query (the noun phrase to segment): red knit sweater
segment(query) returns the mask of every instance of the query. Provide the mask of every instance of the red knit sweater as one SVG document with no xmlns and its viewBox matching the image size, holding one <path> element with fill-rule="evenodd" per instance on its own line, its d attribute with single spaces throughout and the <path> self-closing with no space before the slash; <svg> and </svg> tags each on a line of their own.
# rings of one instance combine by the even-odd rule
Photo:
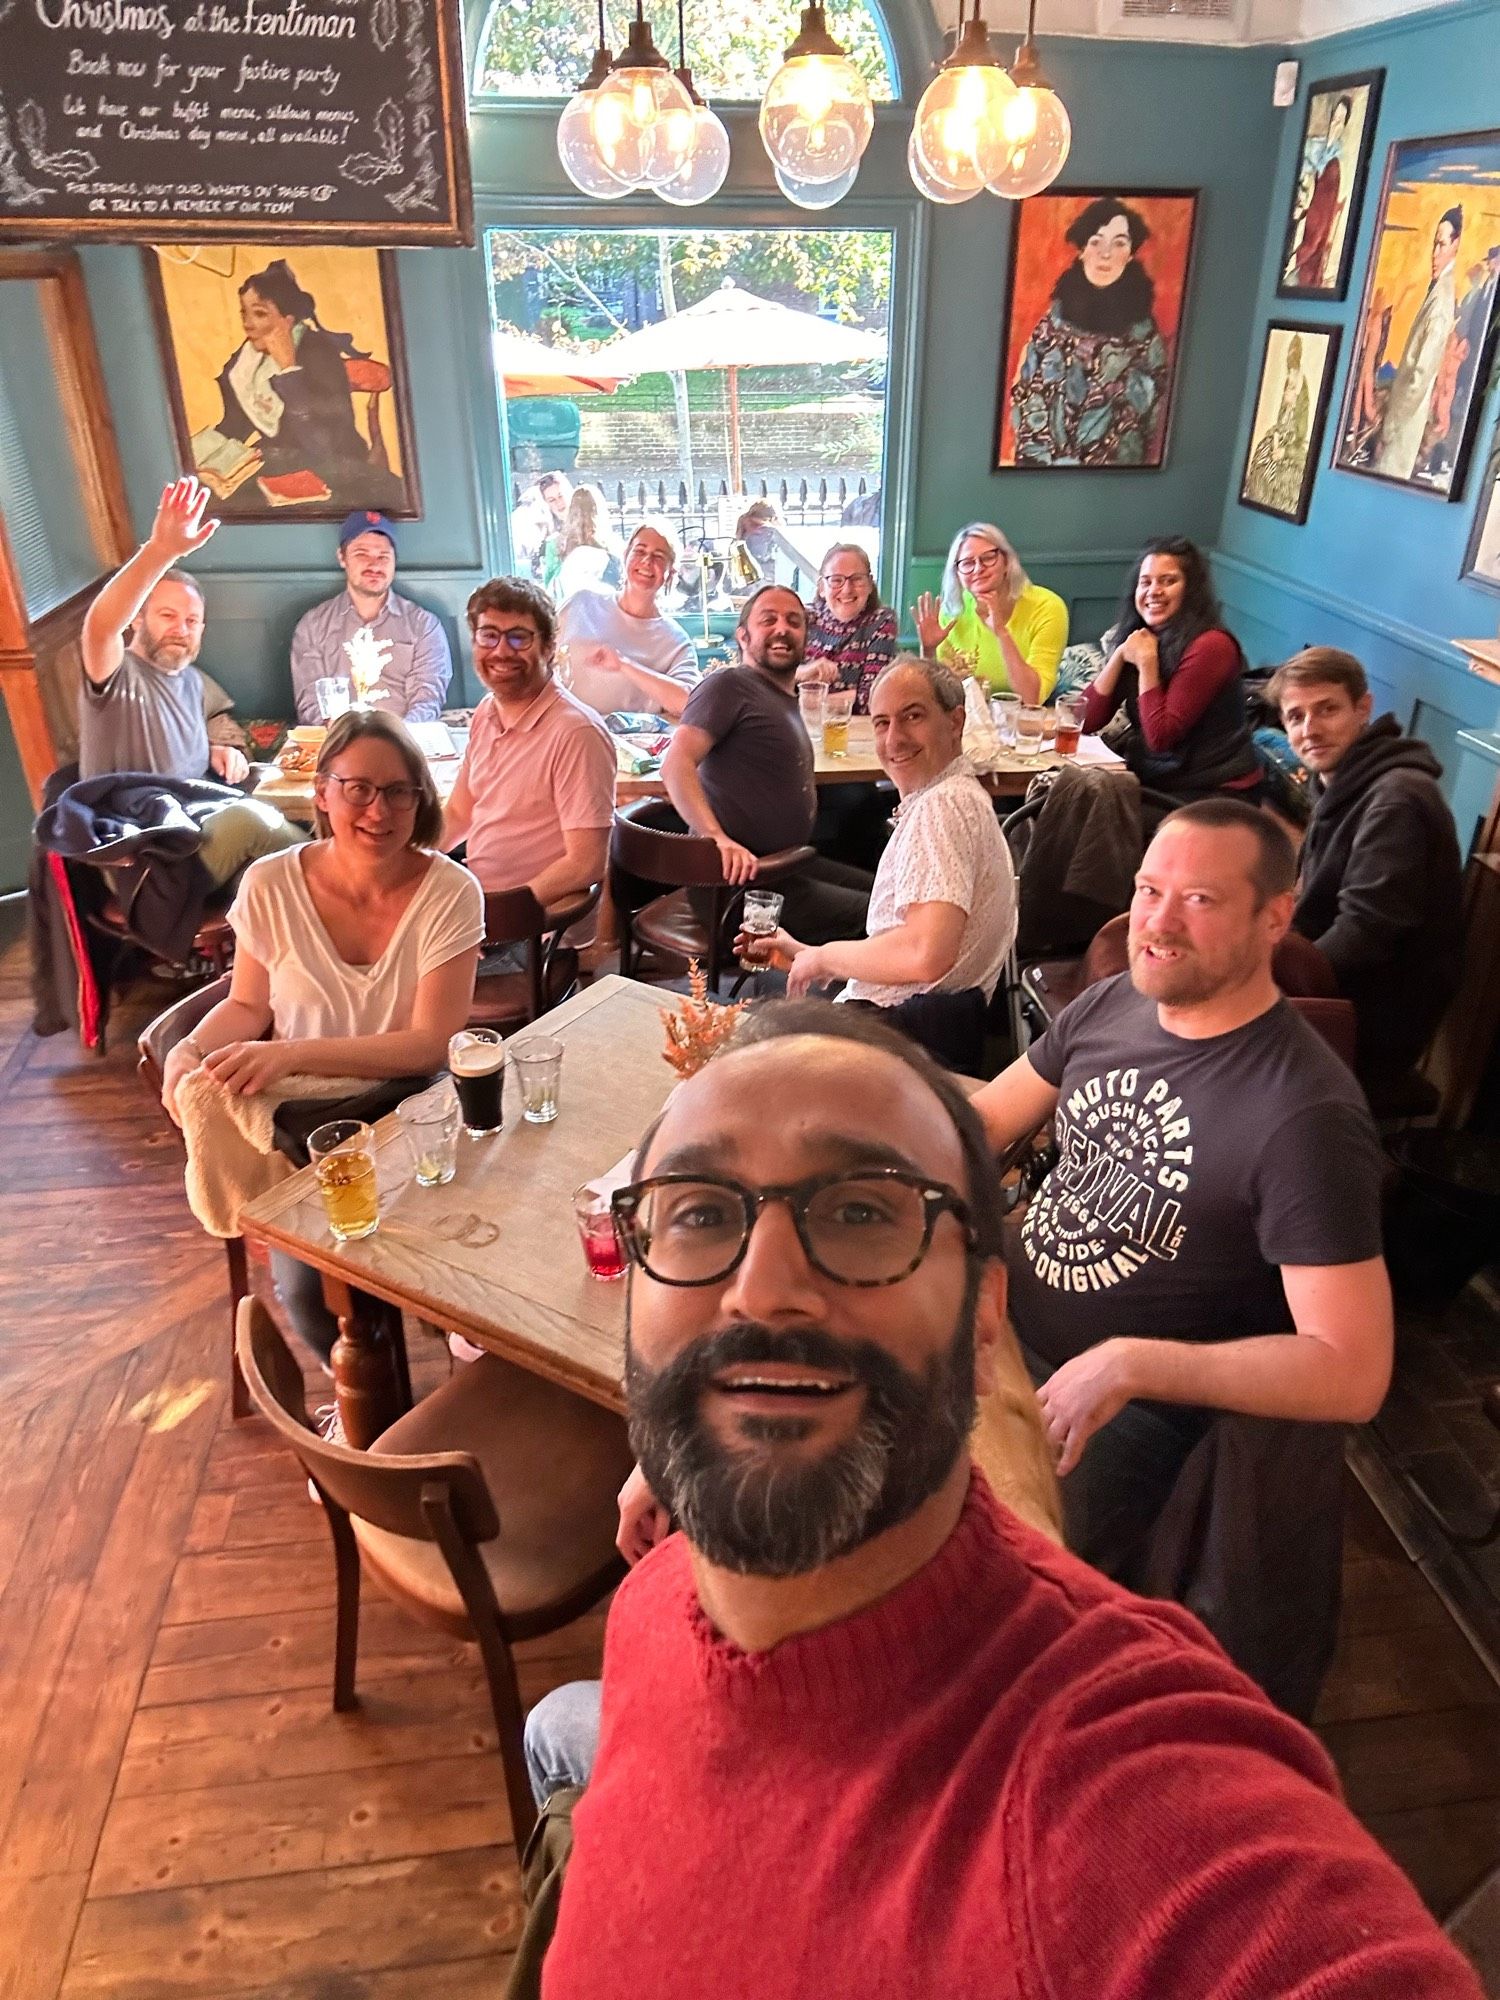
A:
<svg viewBox="0 0 1500 2000">
<path fill-rule="evenodd" d="M 607 1624 L 602 1740 L 593 1779 L 575 1814 L 575 1844 L 542 1987 L 552 2000 L 1148 2000 L 1481 2000 L 1479 1985 L 1396 1870 L 1337 1799 L 1332 1769 L 1312 1737 L 1272 1709 L 1184 1612 L 1133 1598 L 1016 1521 L 976 1477 L 958 1527 L 934 1560 L 889 1596 L 852 1617 L 751 1656 L 722 1640 L 700 1612 L 682 1537 L 662 1543 L 621 1588 Z"/>
</svg>

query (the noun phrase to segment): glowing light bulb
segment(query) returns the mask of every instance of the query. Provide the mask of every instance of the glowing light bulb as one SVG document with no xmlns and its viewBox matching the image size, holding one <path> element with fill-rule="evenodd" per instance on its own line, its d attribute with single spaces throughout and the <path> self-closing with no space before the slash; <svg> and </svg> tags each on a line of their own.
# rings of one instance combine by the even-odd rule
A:
<svg viewBox="0 0 1500 2000">
<path fill-rule="evenodd" d="M 711 198 L 723 185 L 730 165 L 730 140 L 724 124 L 710 108 L 700 104 L 694 106 L 694 128 L 684 164 L 673 177 L 657 186 L 655 191 L 661 199 L 677 206 L 695 206 Z"/>
<path fill-rule="evenodd" d="M 922 95 L 913 129 L 914 150 L 929 180 L 959 196 L 980 192 L 991 172 L 999 169 L 1009 155 L 1002 122 L 1016 90 L 1004 70 L 992 61 L 977 61 L 944 67 Z M 931 193 L 922 177 L 916 177 L 923 193 Z"/>
<path fill-rule="evenodd" d="M 954 205 L 974 198 L 980 191 L 978 187 L 962 188 L 951 187 L 936 177 L 923 159 L 917 147 L 915 129 L 908 138 L 907 161 L 912 180 L 921 194 L 933 202 L 945 205 Z"/>
<path fill-rule="evenodd" d="M 557 132 L 557 148 L 560 161 L 569 178 L 580 191 L 594 198 L 608 200 L 618 199 L 631 192 L 630 185 L 606 169 L 600 156 L 594 128 L 596 91 L 579 91 L 560 115 Z"/>
<path fill-rule="evenodd" d="M 759 129 L 772 165 L 797 187 L 831 183 L 857 167 L 873 131 L 873 107 L 865 81 L 840 45 L 828 33 L 820 4 L 804 9 L 800 31 L 766 89 L 759 112 Z"/>
<path fill-rule="evenodd" d="M 1005 125 L 1007 148 L 1001 163 L 984 177 L 990 192 L 1008 199 L 1021 199 L 1040 193 L 1056 179 L 1066 161 L 1071 143 L 1071 123 L 1065 107 L 1050 87 L 1025 87 L 1019 89 Z"/>
</svg>

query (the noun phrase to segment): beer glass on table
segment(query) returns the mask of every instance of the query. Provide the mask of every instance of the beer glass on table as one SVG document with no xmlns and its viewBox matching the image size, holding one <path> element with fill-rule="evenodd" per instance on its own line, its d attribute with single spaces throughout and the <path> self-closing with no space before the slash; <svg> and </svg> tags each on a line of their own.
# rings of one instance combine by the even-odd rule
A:
<svg viewBox="0 0 1500 2000">
<path fill-rule="evenodd" d="M 1084 713 L 1084 701 L 1078 697 L 1063 697 L 1057 701 L 1055 709 L 1055 748 L 1057 756 L 1068 758 L 1076 756 L 1079 747 Z"/>
<path fill-rule="evenodd" d="M 780 893 L 754 888 L 746 891 L 739 930 L 751 939 L 771 938 L 779 927 L 784 898 Z M 767 970 L 768 960 L 763 956 L 755 956 L 749 951 L 742 951 L 739 958 L 740 967 L 748 973 Z"/>
<path fill-rule="evenodd" d="M 472 1138 L 481 1138 L 501 1128 L 503 1120 L 503 1089 L 504 1049 L 501 1035 L 493 1029 L 478 1028 L 461 1030 L 450 1039 L 448 1051 L 449 1067 L 457 1093 L 466 1133 Z"/>
<path fill-rule="evenodd" d="M 849 724 L 854 705 L 855 693 L 850 689 L 829 689 L 826 694 L 822 730 L 822 746 L 825 757 L 842 758 L 848 754 Z"/>
<path fill-rule="evenodd" d="M 315 1129 L 308 1139 L 309 1152 L 332 1235 L 340 1241 L 356 1241 L 373 1234 L 379 1224 L 379 1198 L 372 1127 L 359 1120 L 334 1120 Z"/>
</svg>

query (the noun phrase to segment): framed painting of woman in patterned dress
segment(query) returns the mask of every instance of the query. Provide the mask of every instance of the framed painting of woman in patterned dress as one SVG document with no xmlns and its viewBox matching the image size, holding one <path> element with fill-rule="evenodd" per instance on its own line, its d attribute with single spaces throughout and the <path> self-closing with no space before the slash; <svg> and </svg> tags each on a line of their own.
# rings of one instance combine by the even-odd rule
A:
<svg viewBox="0 0 1500 2000">
<path fill-rule="evenodd" d="M 1306 519 L 1339 347 L 1340 329 L 1336 325 L 1273 322 L 1268 329 L 1239 498 L 1241 503 L 1301 525 Z"/>
<path fill-rule="evenodd" d="M 1185 310 L 1198 201 L 1197 191 L 1088 189 L 1037 195 L 1017 205 L 1006 310 L 995 455 L 996 469 L 1156 469 L 1164 463 Z"/>
</svg>

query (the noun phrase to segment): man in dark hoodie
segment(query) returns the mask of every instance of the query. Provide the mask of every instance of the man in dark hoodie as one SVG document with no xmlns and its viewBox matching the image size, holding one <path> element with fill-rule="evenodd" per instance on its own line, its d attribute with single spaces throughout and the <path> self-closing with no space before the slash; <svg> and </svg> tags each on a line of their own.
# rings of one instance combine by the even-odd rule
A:
<svg viewBox="0 0 1500 2000">
<path fill-rule="evenodd" d="M 1340 991 L 1354 1003 L 1358 1019 L 1358 1074 L 1375 1093 L 1410 1070 L 1422 1053 L 1459 979 L 1462 946 L 1461 863 L 1452 816 L 1438 785 L 1442 768 L 1426 744 L 1404 736 L 1389 713 L 1371 721 L 1373 702 L 1363 667 L 1351 654 L 1332 648 L 1312 646 L 1280 667 L 1268 687 L 1294 750 L 1312 773 L 1316 804 L 1302 849 L 1293 928 L 1318 945 L 1331 963 Z"/>
</svg>

